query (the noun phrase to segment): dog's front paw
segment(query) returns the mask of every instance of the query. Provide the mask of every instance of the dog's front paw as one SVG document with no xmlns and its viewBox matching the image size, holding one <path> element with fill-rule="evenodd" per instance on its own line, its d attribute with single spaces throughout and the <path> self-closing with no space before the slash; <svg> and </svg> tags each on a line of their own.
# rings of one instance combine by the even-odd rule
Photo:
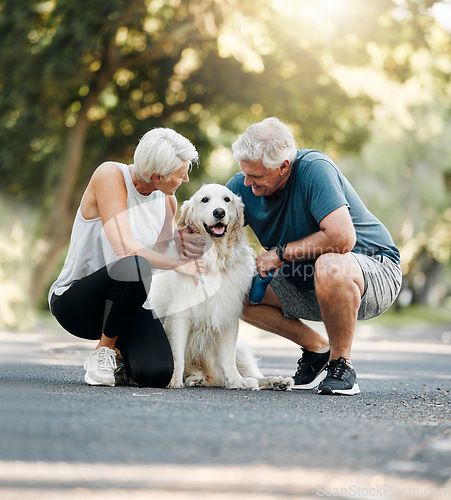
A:
<svg viewBox="0 0 451 500">
<path fill-rule="evenodd" d="M 179 376 L 174 373 L 169 384 L 168 384 L 167 388 L 171 389 L 175 389 L 182 388 L 183 386 L 183 378 Z"/>
<path fill-rule="evenodd" d="M 234 380 L 229 380 L 227 383 L 226 387 L 230 389 L 254 390 L 259 390 L 259 383 L 257 379 L 252 377 L 245 377 L 247 378 L 243 378 Z"/>
<path fill-rule="evenodd" d="M 265 377 L 258 380 L 260 388 L 265 389 L 282 391 L 291 390 L 294 384 L 292 376 L 287 378 L 279 376 L 277 377 Z"/>
</svg>

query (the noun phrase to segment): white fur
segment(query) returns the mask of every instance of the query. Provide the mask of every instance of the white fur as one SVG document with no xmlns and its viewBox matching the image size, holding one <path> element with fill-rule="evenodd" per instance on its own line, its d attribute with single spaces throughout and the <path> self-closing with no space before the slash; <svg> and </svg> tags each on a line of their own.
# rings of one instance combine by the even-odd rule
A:
<svg viewBox="0 0 451 500">
<path fill-rule="evenodd" d="M 172 348 L 174 359 L 174 372 L 169 387 L 176 388 L 194 386 L 216 386 L 241 389 L 271 388 L 281 390 L 290 389 L 294 381 L 290 378 L 263 376 L 249 347 L 242 341 L 237 342 L 239 320 L 245 295 L 249 290 L 254 272 L 255 257 L 243 234 L 243 205 L 240 199 L 224 186 L 216 184 L 204 185 L 190 200 L 182 204 L 182 213 L 178 223 L 178 227 L 188 227 L 204 236 L 207 242 L 204 251 L 203 259 L 209 273 L 201 276 L 197 286 L 192 278 L 173 271 L 165 271 L 154 276 L 151 289 L 151 300 L 157 314 L 162 320 Z M 209 235 L 204 226 L 213 226 L 218 222 L 213 213 L 215 209 L 224 209 L 224 217 L 220 220 L 227 228 L 225 234 L 219 238 Z"/>
</svg>

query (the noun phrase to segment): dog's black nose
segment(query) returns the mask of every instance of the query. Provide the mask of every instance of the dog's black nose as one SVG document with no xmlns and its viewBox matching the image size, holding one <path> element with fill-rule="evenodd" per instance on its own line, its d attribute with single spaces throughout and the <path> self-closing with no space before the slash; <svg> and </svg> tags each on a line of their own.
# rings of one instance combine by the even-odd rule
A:
<svg viewBox="0 0 451 500">
<path fill-rule="evenodd" d="M 219 220 L 221 220 L 225 215 L 225 210 L 221 208 L 217 208 L 213 210 L 213 216 Z"/>
</svg>

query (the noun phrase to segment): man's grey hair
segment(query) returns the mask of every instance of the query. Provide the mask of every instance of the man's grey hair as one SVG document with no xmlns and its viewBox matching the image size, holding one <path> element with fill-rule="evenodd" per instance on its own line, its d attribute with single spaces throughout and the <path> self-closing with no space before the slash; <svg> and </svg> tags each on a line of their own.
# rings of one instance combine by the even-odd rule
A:
<svg viewBox="0 0 451 500">
<path fill-rule="evenodd" d="M 275 117 L 270 117 L 248 127 L 245 132 L 241 135 L 232 146 L 233 156 L 234 160 L 240 162 L 258 162 L 261 158 L 264 168 L 274 169 L 278 168 L 287 160 L 292 163 L 296 157 L 297 151 L 294 138 L 290 128 Z"/>
<path fill-rule="evenodd" d="M 198 162 L 198 153 L 193 145 L 188 139 L 171 129 L 167 128 L 154 128 L 147 132 L 141 139 L 136 148 L 134 155 L 134 171 L 137 177 L 149 183 L 153 174 L 158 174 L 164 177 L 176 171 L 182 167 L 186 161 L 190 164 Z"/>
</svg>

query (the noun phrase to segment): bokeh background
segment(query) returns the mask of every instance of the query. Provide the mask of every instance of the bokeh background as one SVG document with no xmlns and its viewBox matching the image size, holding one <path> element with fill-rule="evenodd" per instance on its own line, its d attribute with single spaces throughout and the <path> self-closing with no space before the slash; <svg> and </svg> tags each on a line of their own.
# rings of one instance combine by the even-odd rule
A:
<svg viewBox="0 0 451 500">
<path fill-rule="evenodd" d="M 190 139 L 200 152 L 201 164 L 191 172 L 191 181 L 176 192 L 180 203 L 206 182 L 225 182 L 239 169 L 231 155 L 230 145 L 247 126 L 268 116 L 276 116 L 291 126 L 299 147 L 320 149 L 334 159 L 359 192 L 366 205 L 385 223 L 401 251 L 405 286 L 391 314 L 426 321 L 451 321 L 450 280 L 451 216 L 451 2 L 447 0 L 143 0 L 0 0 L 0 326 L 10 329 L 29 330 L 41 314 L 47 314 L 46 295 L 63 262 L 76 209 L 93 170 L 106 159 L 132 163 L 132 155 L 139 138 L 152 127 L 171 127 Z"/>
</svg>

